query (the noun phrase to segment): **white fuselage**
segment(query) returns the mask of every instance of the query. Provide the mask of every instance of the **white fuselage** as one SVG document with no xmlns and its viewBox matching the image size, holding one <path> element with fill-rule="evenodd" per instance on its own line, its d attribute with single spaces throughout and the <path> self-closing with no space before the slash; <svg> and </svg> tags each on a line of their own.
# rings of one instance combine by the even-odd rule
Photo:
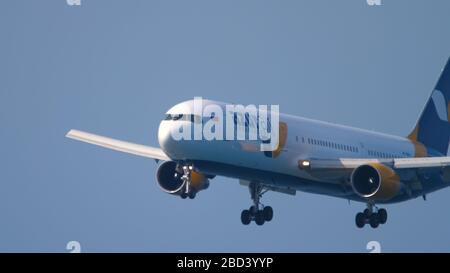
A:
<svg viewBox="0 0 450 273">
<path fill-rule="evenodd" d="M 408 157 L 414 157 L 416 153 L 415 145 L 407 138 L 400 137 L 334 124 L 283 114 L 279 114 L 280 123 L 286 123 L 286 141 L 277 157 L 269 157 L 259 149 L 260 141 L 218 140 L 185 140 L 175 141 L 170 132 L 175 127 L 179 127 L 181 123 L 190 123 L 186 120 L 165 120 L 160 123 L 158 138 L 161 147 L 171 159 L 184 161 L 195 160 L 209 161 L 234 166 L 260 170 L 320 181 L 320 177 L 314 177 L 309 173 L 298 166 L 300 160 L 346 158 L 375 158 L 382 159 Z M 192 113 L 191 101 L 178 104 L 171 109 L 166 114 L 187 114 Z M 207 102 L 224 105 L 224 103 L 209 101 Z"/>
</svg>

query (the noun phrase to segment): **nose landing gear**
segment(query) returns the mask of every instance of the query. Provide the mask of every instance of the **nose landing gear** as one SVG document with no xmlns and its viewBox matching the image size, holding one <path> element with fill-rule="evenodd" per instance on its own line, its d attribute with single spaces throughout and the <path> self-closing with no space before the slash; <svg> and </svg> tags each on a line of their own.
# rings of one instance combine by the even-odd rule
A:
<svg viewBox="0 0 450 273">
<path fill-rule="evenodd" d="M 181 192 L 180 196 L 182 199 L 186 199 L 188 196 L 190 199 L 194 199 L 196 195 L 197 192 L 196 191 L 193 187 L 190 186 L 191 183 L 193 166 L 191 165 L 186 165 L 182 166 L 182 171 L 183 175 L 181 176 L 181 180 L 183 181 L 185 185 L 184 189 L 182 189 L 182 194 Z"/>
</svg>

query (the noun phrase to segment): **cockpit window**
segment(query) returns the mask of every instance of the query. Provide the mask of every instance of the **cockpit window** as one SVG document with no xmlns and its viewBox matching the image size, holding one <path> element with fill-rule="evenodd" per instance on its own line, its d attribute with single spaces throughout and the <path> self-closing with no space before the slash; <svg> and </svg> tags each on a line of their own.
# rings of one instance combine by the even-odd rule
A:
<svg viewBox="0 0 450 273">
<path fill-rule="evenodd" d="M 174 120 L 178 120 L 182 119 L 183 115 L 184 114 L 180 114 L 176 115 L 172 115 L 172 119 Z"/>
<path fill-rule="evenodd" d="M 171 120 L 175 121 L 180 120 L 184 120 L 189 121 L 195 123 L 200 123 L 202 119 L 200 116 L 189 114 L 167 114 L 164 120 Z"/>
<path fill-rule="evenodd" d="M 202 121 L 202 117 L 197 115 L 187 115 L 186 120 L 189 120 L 194 123 L 201 123 Z"/>
</svg>

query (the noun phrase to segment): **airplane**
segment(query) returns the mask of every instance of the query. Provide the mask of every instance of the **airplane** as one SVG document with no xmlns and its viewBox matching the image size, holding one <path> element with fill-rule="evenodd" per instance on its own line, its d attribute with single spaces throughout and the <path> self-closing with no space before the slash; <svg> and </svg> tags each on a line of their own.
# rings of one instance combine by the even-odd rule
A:
<svg viewBox="0 0 450 273">
<path fill-rule="evenodd" d="M 192 126 L 196 123 L 201 123 L 215 117 L 194 115 L 194 101 L 190 100 L 177 104 L 168 110 L 164 119 L 159 123 L 158 140 L 160 147 L 151 147 L 110 138 L 72 129 L 67 133 L 67 137 L 107 148 L 156 160 L 158 164 L 156 175 L 157 182 L 164 192 L 183 198 L 194 198 L 198 192 L 208 188 L 210 180 L 217 176 L 223 176 L 239 180 L 242 185 L 248 187 L 252 201 L 251 208 L 241 211 L 241 223 L 248 226 L 253 220 L 259 226 L 273 219 L 273 207 L 262 205 L 261 198 L 266 192 L 273 191 L 291 195 L 295 195 L 297 191 L 335 197 L 365 203 L 366 208 L 355 215 L 355 223 L 358 228 L 363 228 L 367 223 L 374 229 L 387 222 L 387 211 L 377 205 L 404 202 L 421 196 L 426 201 L 426 195 L 450 185 L 450 122 L 450 58 L 446 64 L 435 87 L 411 133 L 404 137 L 397 136 L 284 114 L 279 114 L 278 139 L 276 147 L 271 151 L 261 151 L 258 145 L 263 141 L 247 140 L 175 140 L 171 132 L 181 126 Z M 209 100 L 203 100 L 204 105 L 217 105 L 224 109 L 225 103 Z"/>
</svg>

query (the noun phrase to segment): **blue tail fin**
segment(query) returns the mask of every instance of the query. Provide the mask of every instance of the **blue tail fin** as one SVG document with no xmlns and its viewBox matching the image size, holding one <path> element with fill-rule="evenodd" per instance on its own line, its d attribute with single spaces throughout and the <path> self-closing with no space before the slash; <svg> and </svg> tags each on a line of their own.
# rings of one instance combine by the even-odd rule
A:
<svg viewBox="0 0 450 273">
<path fill-rule="evenodd" d="M 412 133 L 407 137 L 410 139 L 416 144 L 416 156 L 426 156 L 426 152 L 419 155 L 417 155 L 417 146 L 421 144 L 425 145 L 426 149 L 430 155 L 447 155 L 449 151 L 450 129 L 450 59 L 449 59 L 422 113 Z"/>
</svg>

